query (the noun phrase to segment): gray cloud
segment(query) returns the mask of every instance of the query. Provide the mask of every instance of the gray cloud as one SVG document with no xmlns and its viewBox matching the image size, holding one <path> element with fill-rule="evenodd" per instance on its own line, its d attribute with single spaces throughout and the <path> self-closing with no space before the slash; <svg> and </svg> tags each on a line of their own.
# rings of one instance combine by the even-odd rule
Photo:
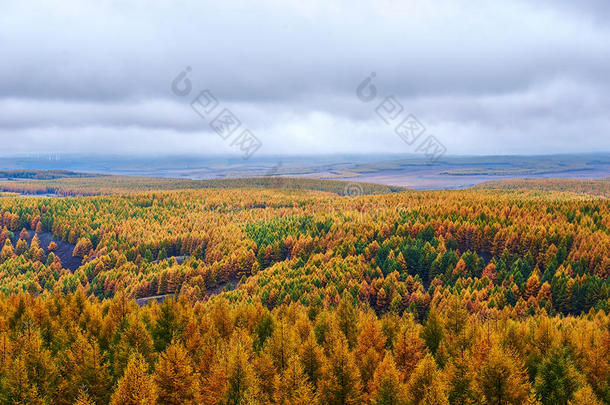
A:
<svg viewBox="0 0 610 405">
<path fill-rule="evenodd" d="M 0 104 L 0 132 L 6 152 L 38 151 L 155 152 L 231 153 L 231 149 L 188 106 L 198 90 L 209 89 L 264 141 L 263 153 L 330 153 L 413 152 L 372 112 L 383 96 L 392 94 L 454 153 L 547 153 L 610 150 L 609 118 L 610 29 L 603 16 L 610 14 L 604 1 L 567 2 L 483 1 L 377 1 L 333 2 L 318 0 L 305 3 L 295 1 L 229 2 L 188 1 L 118 2 L 107 0 L 94 2 L 66 1 L 15 2 L 4 4 L 0 20 Z M 362 104 L 355 96 L 355 87 L 374 70 L 379 97 L 374 103 Z M 171 94 L 169 83 L 188 65 L 194 92 L 184 99 Z"/>
</svg>

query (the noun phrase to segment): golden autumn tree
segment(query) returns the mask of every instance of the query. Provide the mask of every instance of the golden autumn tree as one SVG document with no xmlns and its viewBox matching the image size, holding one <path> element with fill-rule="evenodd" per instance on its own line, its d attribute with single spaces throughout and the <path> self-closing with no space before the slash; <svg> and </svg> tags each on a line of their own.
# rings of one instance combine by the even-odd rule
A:
<svg viewBox="0 0 610 405">
<path fill-rule="evenodd" d="M 13 246 L 10 240 L 11 239 L 6 239 L 6 240 L 2 249 L 0 252 L 0 261 L 4 262 L 5 261 L 15 255 L 13 248 Z"/>
<path fill-rule="evenodd" d="M 368 387 L 369 383 L 372 379 L 378 364 L 383 358 L 386 339 L 379 326 L 377 318 L 372 312 L 361 318 L 360 327 L 360 332 L 355 350 L 355 354 L 359 361 L 360 372 L 363 388 L 368 391 Z"/>
<path fill-rule="evenodd" d="M 400 375 L 396 367 L 392 356 L 387 352 L 384 358 L 375 371 L 372 384 L 370 396 L 372 405 L 402 405 L 407 404 L 406 390 L 400 380 Z"/>
<path fill-rule="evenodd" d="M 527 404 L 530 387 L 522 365 L 517 357 L 497 345 L 494 345 L 478 371 L 476 378 L 476 385 L 482 397 L 486 402 L 500 405 L 517 404 Z"/>
<path fill-rule="evenodd" d="M 189 355 L 180 343 L 172 342 L 161 355 L 155 369 L 154 380 L 158 388 L 158 403 L 171 405 L 188 404 L 197 404 L 199 387 L 197 379 L 193 372 Z"/>
<path fill-rule="evenodd" d="M 417 364 L 424 356 L 426 352 L 425 343 L 420 337 L 419 334 L 414 325 L 405 325 L 401 330 L 395 342 L 393 352 L 396 365 L 401 375 L 401 381 L 406 383 Z"/>
<path fill-rule="evenodd" d="M 157 398 L 157 388 L 148 372 L 148 367 L 142 356 L 136 352 L 130 359 L 125 370 L 123 377 L 118 381 L 118 385 L 111 399 L 111 405 L 139 405 L 154 404 Z"/>
<path fill-rule="evenodd" d="M 86 390 L 81 389 L 76 400 L 73 405 L 95 405 L 95 403 L 90 397 L 87 393 Z"/>
<path fill-rule="evenodd" d="M 279 321 L 267 343 L 267 350 L 277 370 L 281 371 L 286 367 L 288 360 L 294 353 L 297 347 L 296 344 L 296 339 L 293 328 L 288 327 L 285 322 L 280 322 Z"/>
<path fill-rule="evenodd" d="M 313 391 L 313 387 L 303 370 L 303 367 L 296 354 L 288 360 L 286 368 L 276 377 L 275 386 L 275 402 L 278 404 L 287 405 L 314 404 L 317 398 Z"/>
<path fill-rule="evenodd" d="M 28 245 L 26 241 L 26 240 L 20 238 L 17 242 L 15 248 L 15 254 L 17 255 L 21 255 L 26 252 L 28 251 Z"/>
<path fill-rule="evenodd" d="M 602 405 L 602 401 L 600 401 L 594 393 L 590 385 L 585 384 L 579 389 L 575 392 L 573 398 L 568 401 L 568 405 Z"/>
<path fill-rule="evenodd" d="M 447 388 L 441 373 L 437 368 L 434 358 L 428 354 L 416 367 L 411 376 L 407 385 L 407 390 L 411 404 L 448 405 Z"/>
<path fill-rule="evenodd" d="M 313 333 L 309 333 L 308 338 L 299 346 L 299 357 L 303 367 L 304 372 L 311 383 L 315 386 L 320 378 L 322 367 L 324 360 L 324 355 L 322 350 L 317 343 L 314 337 Z"/>
<path fill-rule="evenodd" d="M 28 376 L 28 371 L 24 362 L 23 359 L 17 358 L 12 364 L 7 377 L 6 386 L 7 387 L 6 391 L 2 393 L 2 402 L 16 404 L 25 404 L 40 405 L 44 404 L 44 400 L 40 396 L 36 388 L 31 382 Z"/>
<path fill-rule="evenodd" d="M 129 315 L 128 320 L 129 324 L 121 335 L 120 340 L 116 346 L 114 353 L 113 371 L 117 378 L 123 374 L 123 372 L 134 352 L 139 354 L 148 365 L 153 365 L 154 360 L 153 345 L 153 341 L 143 322 L 134 315 Z"/>
<path fill-rule="evenodd" d="M 84 258 L 89 252 L 93 247 L 91 242 L 89 239 L 85 238 L 80 238 L 74 247 L 72 255 L 76 257 Z"/>
<path fill-rule="evenodd" d="M 226 399 L 228 388 L 228 366 L 225 359 L 213 358 L 209 371 L 203 380 L 199 382 L 201 403 L 207 405 L 218 405 L 223 404 Z"/>
<path fill-rule="evenodd" d="M 67 351 L 64 362 L 60 369 L 64 383 L 60 386 L 61 394 L 61 398 L 66 401 L 74 401 L 78 396 L 79 390 L 84 388 L 92 399 L 96 402 L 108 402 L 111 392 L 112 383 L 107 363 L 105 363 L 102 351 L 98 343 L 94 340 L 90 340 L 81 334 L 78 334 L 75 341 Z"/>
<path fill-rule="evenodd" d="M 325 403 L 331 405 L 352 405 L 359 404 L 362 399 L 360 376 L 352 355 L 349 351 L 345 338 L 336 340 L 330 356 L 324 366 L 322 376 L 320 380 L 320 390 L 321 400 Z"/>
</svg>

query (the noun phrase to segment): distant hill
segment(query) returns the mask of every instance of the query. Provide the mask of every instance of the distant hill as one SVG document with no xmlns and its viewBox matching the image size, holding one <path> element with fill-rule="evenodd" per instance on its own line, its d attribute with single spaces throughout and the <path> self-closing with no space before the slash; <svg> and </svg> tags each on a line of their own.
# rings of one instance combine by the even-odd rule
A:
<svg viewBox="0 0 610 405">
<path fill-rule="evenodd" d="M 482 182 L 513 178 L 557 178 L 598 179 L 610 176 L 610 153 L 531 156 L 443 156 L 433 162 L 421 155 L 390 154 L 386 155 L 360 155 L 262 156 L 244 160 L 240 158 L 201 156 L 103 156 L 67 155 L 57 159 L 42 159 L 38 157 L 0 157 L 0 169 L 14 169 L 31 173 L 18 178 L 13 171 L 11 179 L 61 179 L 95 177 L 103 175 L 196 180 L 251 178 L 302 178 L 383 184 L 418 189 L 444 189 L 467 188 Z M 82 173 L 100 173 L 95 175 Z"/>
<path fill-rule="evenodd" d="M 355 195 L 384 194 L 405 191 L 403 187 L 383 185 L 363 182 L 349 182 L 334 180 L 325 180 L 302 178 L 276 177 L 219 179 L 207 180 L 198 180 L 163 178 L 126 176 L 88 175 L 78 176 L 82 173 L 66 172 L 74 174 L 61 177 L 50 177 L 46 180 L 44 171 L 37 171 L 38 177 L 30 177 L 14 178 L 10 180 L 0 181 L 0 191 L 37 195 L 42 194 L 55 194 L 61 196 L 84 196 L 122 194 L 126 194 L 156 190 L 170 190 L 220 188 L 260 188 L 306 190 L 314 190 L 333 193 L 340 195 Z"/>
<path fill-rule="evenodd" d="M 45 180 L 65 178 L 85 178 L 99 176 L 99 175 L 76 172 L 64 170 L 2 170 L 0 173 L 0 179 L 26 179 Z"/>
</svg>

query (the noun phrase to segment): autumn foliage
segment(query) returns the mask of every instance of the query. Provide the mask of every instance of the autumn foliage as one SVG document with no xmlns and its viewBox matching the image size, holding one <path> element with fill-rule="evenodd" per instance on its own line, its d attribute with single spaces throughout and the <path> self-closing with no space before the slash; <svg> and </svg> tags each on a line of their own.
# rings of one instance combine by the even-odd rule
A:
<svg viewBox="0 0 610 405">
<path fill-rule="evenodd" d="M 431 191 L 345 197 L 324 190 L 254 188 L 162 191 L 75 198 L 0 198 L 0 403 L 224 404 L 257 403 L 298 404 L 555 404 L 608 403 L 610 399 L 610 282 L 610 206 L 604 197 L 562 191 L 498 190 Z M 61 258 L 82 257 L 82 264 L 74 271 L 65 268 Z"/>
</svg>

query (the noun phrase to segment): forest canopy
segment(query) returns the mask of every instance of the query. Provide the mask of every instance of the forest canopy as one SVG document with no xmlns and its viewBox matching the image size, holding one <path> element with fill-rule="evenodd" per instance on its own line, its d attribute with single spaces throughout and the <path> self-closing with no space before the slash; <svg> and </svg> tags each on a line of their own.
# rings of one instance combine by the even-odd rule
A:
<svg viewBox="0 0 610 405">
<path fill-rule="evenodd" d="M 593 195 L 568 183 L 555 192 L 523 186 L 517 188 L 403 192 L 354 196 L 342 196 L 343 182 L 319 183 L 294 179 L 272 188 L 240 179 L 213 189 L 149 190 L 155 184 L 144 178 L 129 193 L 121 190 L 138 179 L 125 177 L 113 186 L 108 176 L 104 195 L 70 198 L 27 198 L 10 195 L 0 199 L 0 396 L 2 403 L 130 403 L 427 404 L 601 404 L 610 402 L 610 282 L 610 206 L 605 197 Z M 81 194 L 100 179 L 72 179 L 67 193 Z"/>
</svg>

